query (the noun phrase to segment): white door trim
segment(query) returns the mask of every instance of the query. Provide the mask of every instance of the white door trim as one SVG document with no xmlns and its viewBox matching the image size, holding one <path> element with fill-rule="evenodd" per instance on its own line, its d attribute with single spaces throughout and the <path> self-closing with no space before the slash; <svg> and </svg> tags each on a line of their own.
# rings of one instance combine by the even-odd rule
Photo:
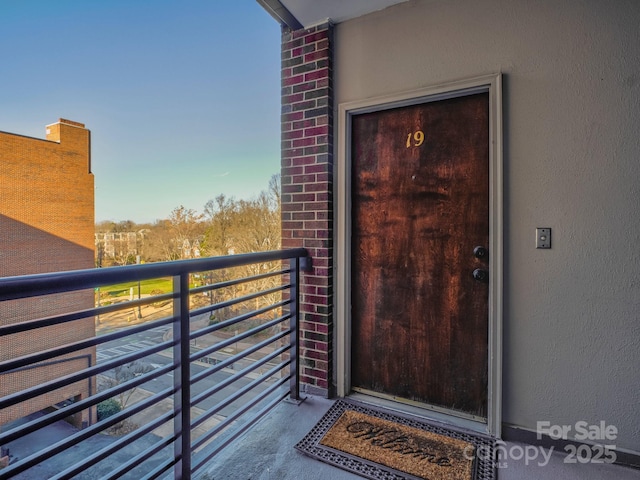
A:
<svg viewBox="0 0 640 480">
<path fill-rule="evenodd" d="M 338 396 L 343 397 L 349 395 L 351 390 L 351 330 L 350 326 L 351 304 L 350 286 L 351 238 L 351 119 L 354 115 L 445 99 L 467 94 L 485 91 L 489 92 L 490 123 L 489 174 L 489 236 L 490 246 L 489 313 L 488 404 L 487 421 L 471 425 L 474 429 L 497 437 L 501 436 L 502 402 L 502 304 L 503 282 L 503 175 L 502 156 L 502 78 L 500 73 L 486 76 L 448 83 L 403 93 L 339 104 L 336 130 L 337 144 L 335 173 L 335 248 L 336 260 L 334 264 L 336 319 L 336 384 Z"/>
</svg>

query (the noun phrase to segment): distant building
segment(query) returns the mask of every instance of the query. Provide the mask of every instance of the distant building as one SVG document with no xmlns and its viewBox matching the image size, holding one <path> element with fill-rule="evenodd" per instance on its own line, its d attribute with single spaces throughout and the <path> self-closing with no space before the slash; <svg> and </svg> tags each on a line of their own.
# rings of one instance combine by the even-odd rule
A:
<svg viewBox="0 0 640 480">
<path fill-rule="evenodd" d="M 139 247 L 143 240 L 145 229 L 138 232 L 96 232 L 94 235 L 95 239 L 96 259 L 97 266 L 103 266 L 102 263 L 104 257 L 116 260 L 116 263 L 126 264 L 129 259 L 134 259 L 136 255 L 140 254 Z"/>
<path fill-rule="evenodd" d="M 169 255 L 173 254 L 172 259 L 180 259 L 199 258 L 201 254 L 203 237 L 199 236 L 191 239 L 182 237 L 160 237 L 152 230 L 144 228 L 137 231 L 111 232 L 98 231 L 94 234 L 95 240 L 96 266 L 101 267 L 113 265 L 121 265 L 132 264 L 136 262 L 136 256 L 146 261 L 170 260 Z M 158 244 L 162 245 L 162 253 L 158 253 Z"/>
<path fill-rule="evenodd" d="M 90 268 L 94 267 L 94 181 L 90 161 L 90 133 L 82 123 L 62 119 L 46 128 L 46 140 L 0 132 L 0 270 L 0 277 Z M 0 338 L 0 361 L 38 352 L 95 336 L 95 318 L 91 317 L 68 324 L 43 328 L 22 334 Z M 59 294 L 0 303 L 0 324 L 5 325 L 92 307 L 94 303 L 94 292 L 90 290 L 72 294 Z M 0 396 L 4 396 L 83 369 L 95 363 L 95 348 L 91 348 L 66 356 L 62 356 L 35 366 L 0 375 Z M 95 392 L 95 380 L 92 379 L 67 386 L 43 396 L 0 411 L 0 425 L 65 401 L 82 399 Z M 78 426 L 89 424 L 95 420 L 95 411 L 83 411 L 70 420 Z"/>
</svg>

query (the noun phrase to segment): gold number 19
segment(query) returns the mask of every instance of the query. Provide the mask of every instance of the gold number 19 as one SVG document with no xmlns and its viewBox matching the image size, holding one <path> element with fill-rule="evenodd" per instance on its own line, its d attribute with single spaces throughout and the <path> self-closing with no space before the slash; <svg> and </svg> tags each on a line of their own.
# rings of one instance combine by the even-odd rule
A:
<svg viewBox="0 0 640 480">
<path fill-rule="evenodd" d="M 424 132 L 420 130 L 417 131 L 412 133 L 409 133 L 407 136 L 406 147 L 409 148 L 412 146 L 417 147 L 421 146 L 423 144 L 425 137 Z"/>
</svg>

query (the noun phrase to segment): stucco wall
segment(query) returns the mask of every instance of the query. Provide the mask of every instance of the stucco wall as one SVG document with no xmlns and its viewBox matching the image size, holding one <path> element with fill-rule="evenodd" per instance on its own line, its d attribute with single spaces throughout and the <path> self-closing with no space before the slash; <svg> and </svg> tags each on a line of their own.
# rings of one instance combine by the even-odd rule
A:
<svg viewBox="0 0 640 480">
<path fill-rule="evenodd" d="M 640 85 L 640 3 L 633 0 L 499 1 L 432 0 L 410 2 L 337 25 L 335 41 L 335 104 L 419 88 L 501 71 L 504 75 L 505 263 L 503 422 L 535 431 L 537 420 L 574 426 L 577 421 L 615 425 L 620 433 L 615 443 L 618 448 L 640 453 L 640 417 L 638 413 L 640 373 Z M 552 250 L 535 250 L 535 227 L 553 228 Z"/>
</svg>

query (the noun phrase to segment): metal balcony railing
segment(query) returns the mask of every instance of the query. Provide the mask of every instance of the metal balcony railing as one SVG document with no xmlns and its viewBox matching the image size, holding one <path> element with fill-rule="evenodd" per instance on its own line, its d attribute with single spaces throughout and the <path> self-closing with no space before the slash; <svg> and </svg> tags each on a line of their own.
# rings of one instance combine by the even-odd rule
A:
<svg viewBox="0 0 640 480">
<path fill-rule="evenodd" d="M 218 453 L 287 396 L 299 399 L 298 354 L 298 297 L 299 273 L 310 261 L 304 248 L 291 250 L 16 277 L 0 279 L 0 461 L 0 478 L 84 478 L 193 479 Z M 150 292 L 141 293 L 141 286 L 155 279 L 159 285 Z"/>
</svg>

